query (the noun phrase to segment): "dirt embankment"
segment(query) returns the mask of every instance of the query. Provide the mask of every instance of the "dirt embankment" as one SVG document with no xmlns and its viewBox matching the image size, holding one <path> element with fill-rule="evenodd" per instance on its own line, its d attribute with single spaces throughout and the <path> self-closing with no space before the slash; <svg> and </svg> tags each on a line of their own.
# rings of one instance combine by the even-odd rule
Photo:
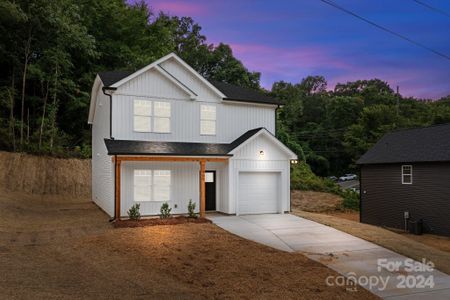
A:
<svg viewBox="0 0 450 300">
<path fill-rule="evenodd" d="M 18 153 L 0 152 L 0 190 L 11 191 L 18 191 L 40 195 L 63 195 L 80 198 L 90 198 L 91 192 L 91 161 L 88 159 L 62 159 Z"/>
</svg>

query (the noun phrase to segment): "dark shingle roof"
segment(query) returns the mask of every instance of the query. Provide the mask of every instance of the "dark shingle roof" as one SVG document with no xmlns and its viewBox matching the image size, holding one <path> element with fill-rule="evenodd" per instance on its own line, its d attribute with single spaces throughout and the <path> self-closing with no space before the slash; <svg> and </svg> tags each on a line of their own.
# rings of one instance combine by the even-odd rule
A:
<svg viewBox="0 0 450 300">
<path fill-rule="evenodd" d="M 124 140 L 117 140 L 105 139 L 105 142 L 109 155 L 168 155 L 199 156 L 230 156 L 229 152 L 231 151 L 247 140 L 258 132 L 264 128 L 257 128 L 248 131 L 229 144 L 221 143 L 200 143 L 178 142 L 160 142 L 146 141 Z"/>
<path fill-rule="evenodd" d="M 273 98 L 266 95 L 261 92 L 251 89 L 220 82 L 210 81 L 210 83 L 223 93 L 227 97 L 223 99 L 225 100 L 247 102 L 270 104 L 278 105 L 283 104 L 278 100 Z M 135 72 L 133 71 L 107 71 L 105 72 L 101 72 L 98 74 L 104 85 L 106 87 L 110 86 Z"/>
<path fill-rule="evenodd" d="M 274 104 L 278 105 L 282 104 L 280 100 L 271 97 L 266 95 L 259 91 L 230 84 L 221 82 L 214 81 L 210 81 L 211 85 L 212 84 L 224 94 L 227 96 L 224 100 L 236 101 L 251 102 L 259 103 Z"/>
<path fill-rule="evenodd" d="M 392 132 L 385 135 L 357 161 L 357 164 L 374 164 L 391 163 L 424 162 L 450 161 L 450 124 L 442 124 L 429 127 L 413 129 L 401 130 Z"/>
<path fill-rule="evenodd" d="M 98 73 L 102 81 L 104 86 L 108 87 L 135 72 L 132 71 L 107 71 Z"/>
</svg>

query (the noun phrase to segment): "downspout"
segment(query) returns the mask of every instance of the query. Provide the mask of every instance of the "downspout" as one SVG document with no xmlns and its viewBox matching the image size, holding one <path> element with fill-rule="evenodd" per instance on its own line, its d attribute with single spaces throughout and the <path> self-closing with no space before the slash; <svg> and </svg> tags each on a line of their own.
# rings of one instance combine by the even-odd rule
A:
<svg viewBox="0 0 450 300">
<path fill-rule="evenodd" d="M 110 139 L 114 139 L 112 135 L 112 106 L 113 108 L 112 94 L 110 94 L 106 93 L 107 90 L 112 91 L 118 90 L 116 89 L 118 88 L 106 87 L 102 87 L 102 91 L 104 95 L 108 96 L 110 101 L 109 124 L 109 137 Z M 114 158 L 114 176 L 113 180 L 114 184 L 113 183 L 114 193 L 114 216 L 108 221 L 110 222 L 114 221 L 119 216 L 116 216 L 116 196 L 117 198 L 116 191 L 116 171 L 117 159 L 117 155 L 115 155 Z"/>
<path fill-rule="evenodd" d="M 113 105 L 112 98 L 112 94 L 110 94 L 106 93 L 107 90 L 112 91 L 118 90 L 116 89 L 118 88 L 108 87 L 102 87 L 102 91 L 104 95 L 108 96 L 110 100 L 110 112 L 109 117 L 110 115 L 109 133 L 110 139 L 114 139 L 112 136 L 112 111 Z"/>
</svg>

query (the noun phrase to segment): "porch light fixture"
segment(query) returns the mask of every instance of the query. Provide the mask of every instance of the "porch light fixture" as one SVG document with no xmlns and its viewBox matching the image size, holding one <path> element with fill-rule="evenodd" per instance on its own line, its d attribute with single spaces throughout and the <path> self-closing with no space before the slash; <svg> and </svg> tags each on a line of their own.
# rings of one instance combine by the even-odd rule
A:
<svg viewBox="0 0 450 300">
<path fill-rule="evenodd" d="M 297 164 L 298 162 L 298 160 L 291 160 L 291 162 L 290 160 L 291 164 Z"/>
<path fill-rule="evenodd" d="M 260 157 L 264 156 L 264 154 L 265 154 L 263 150 L 260 150 L 259 153 Z"/>
</svg>

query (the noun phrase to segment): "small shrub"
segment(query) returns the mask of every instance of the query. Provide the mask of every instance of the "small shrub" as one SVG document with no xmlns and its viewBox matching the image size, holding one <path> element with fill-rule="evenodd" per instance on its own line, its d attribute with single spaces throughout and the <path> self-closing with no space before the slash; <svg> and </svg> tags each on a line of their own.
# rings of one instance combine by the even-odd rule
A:
<svg viewBox="0 0 450 300">
<path fill-rule="evenodd" d="M 167 202 L 164 202 L 161 207 L 160 210 L 160 218 L 162 219 L 164 218 L 168 218 L 172 215 L 170 214 L 172 209 Z"/>
<path fill-rule="evenodd" d="M 196 203 L 192 202 L 192 199 L 190 199 L 188 205 L 188 214 L 189 218 L 197 218 L 197 214 L 195 212 Z"/>
<path fill-rule="evenodd" d="M 137 203 L 133 205 L 127 212 L 128 215 L 131 220 L 139 220 L 141 218 L 140 211 L 140 205 L 141 204 Z"/>
<path fill-rule="evenodd" d="M 345 208 L 359 211 L 359 194 L 353 191 L 347 190 L 343 191 L 342 192 L 343 201 L 342 206 Z"/>
</svg>

